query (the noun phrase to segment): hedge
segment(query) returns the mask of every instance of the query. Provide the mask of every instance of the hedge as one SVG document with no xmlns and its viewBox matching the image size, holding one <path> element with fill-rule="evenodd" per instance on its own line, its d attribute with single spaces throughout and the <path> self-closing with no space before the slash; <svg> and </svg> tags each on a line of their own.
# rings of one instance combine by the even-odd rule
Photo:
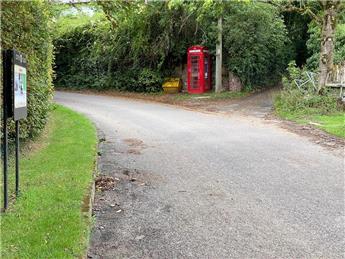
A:
<svg viewBox="0 0 345 259">
<path fill-rule="evenodd" d="M 229 10 L 224 16 L 223 35 L 224 60 L 227 68 L 239 77 L 247 88 L 258 86 L 264 87 L 268 85 L 277 83 L 280 79 L 292 55 L 290 46 L 290 42 L 284 22 L 277 9 L 271 5 L 266 3 L 238 4 L 231 3 Z"/>
<path fill-rule="evenodd" d="M 51 101 L 53 88 L 52 83 L 52 74 L 53 50 L 52 41 L 50 33 L 51 29 L 50 23 L 51 17 L 50 7 L 47 1 L 3 1 L 1 4 L 1 37 L 3 49 L 15 49 L 25 54 L 28 61 L 28 115 L 27 119 L 21 121 L 21 138 L 26 139 L 35 137 L 43 130 L 46 123 L 51 105 Z M 13 136 L 13 123 L 9 123 L 10 131 L 10 136 Z"/>
<path fill-rule="evenodd" d="M 108 88 L 131 91 L 147 92 L 160 90 L 163 78 L 167 76 L 174 76 L 174 71 L 176 67 L 186 63 L 186 52 L 189 46 L 198 44 L 208 46 L 212 54 L 215 54 L 217 14 L 204 9 L 203 2 L 182 2 L 176 5 L 170 6 L 168 2 L 151 2 L 147 5 L 134 4 L 122 13 L 117 6 L 111 7 L 113 2 L 106 2 L 108 7 L 108 15 L 113 14 L 115 26 L 98 12 L 96 16 L 85 19 L 85 15 L 60 17 L 57 36 L 54 41 L 56 49 L 56 85 L 62 87 L 103 89 Z M 276 8 L 271 5 L 263 3 L 253 3 L 249 4 L 238 2 L 224 3 L 223 17 L 224 15 L 223 51 L 224 67 L 231 71 L 238 76 L 247 87 L 264 86 L 275 83 L 284 71 L 291 56 L 287 32 L 283 21 Z"/>
</svg>

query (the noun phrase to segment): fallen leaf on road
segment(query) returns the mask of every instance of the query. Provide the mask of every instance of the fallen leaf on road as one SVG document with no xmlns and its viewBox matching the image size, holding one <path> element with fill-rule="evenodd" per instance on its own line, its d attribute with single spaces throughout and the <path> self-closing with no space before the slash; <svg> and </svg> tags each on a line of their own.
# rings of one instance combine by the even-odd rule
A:
<svg viewBox="0 0 345 259">
<path fill-rule="evenodd" d="M 115 181 L 113 177 L 105 176 L 104 175 L 96 178 L 95 185 L 96 185 L 96 189 L 99 190 L 103 191 L 112 189 L 115 185 Z"/>
</svg>

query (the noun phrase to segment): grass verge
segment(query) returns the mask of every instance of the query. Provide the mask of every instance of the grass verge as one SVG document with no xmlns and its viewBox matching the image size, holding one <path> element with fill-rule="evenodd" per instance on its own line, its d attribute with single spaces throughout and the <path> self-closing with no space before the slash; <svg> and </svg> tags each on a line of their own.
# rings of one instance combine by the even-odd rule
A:
<svg viewBox="0 0 345 259">
<path fill-rule="evenodd" d="M 316 127 L 321 129 L 326 132 L 332 135 L 345 139 L 345 114 L 343 113 L 337 113 L 325 115 L 307 115 L 288 113 L 281 113 L 277 112 L 278 116 L 284 119 L 291 120 L 303 125 L 308 124 L 310 124 Z"/>
<path fill-rule="evenodd" d="M 322 115 L 314 116 L 312 117 L 312 121 L 317 123 L 317 127 L 318 127 L 331 134 L 345 139 L 345 114 L 343 113 L 338 113 L 340 114 L 326 115 Z"/>
<path fill-rule="evenodd" d="M 97 140 L 95 127 L 88 119 L 81 115 L 61 106 L 57 106 L 50 118 L 48 135 L 44 139 L 43 146 L 32 154 L 24 155 L 21 160 L 21 194 L 19 199 L 9 207 L 6 213 L 1 215 L 1 258 L 71 258 L 83 256 L 88 242 L 90 218 L 82 212 L 83 200 L 89 191 L 93 176 Z"/>
<path fill-rule="evenodd" d="M 284 119 L 291 120 L 303 125 L 306 124 L 310 124 L 316 127 L 321 129 L 330 134 L 345 139 L 345 113 L 340 111 L 333 110 L 332 112 L 328 112 L 323 110 L 319 108 L 306 107 L 302 105 L 299 110 L 290 108 L 298 105 L 291 104 L 287 105 L 288 104 L 282 102 L 282 98 L 278 97 L 275 101 L 275 108 L 276 114 L 280 117 Z"/>
</svg>

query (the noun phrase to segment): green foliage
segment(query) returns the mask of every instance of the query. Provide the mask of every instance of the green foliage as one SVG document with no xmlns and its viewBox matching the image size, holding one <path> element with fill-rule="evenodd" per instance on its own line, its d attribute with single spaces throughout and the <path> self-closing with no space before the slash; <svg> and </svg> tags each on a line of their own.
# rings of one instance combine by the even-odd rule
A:
<svg viewBox="0 0 345 259">
<path fill-rule="evenodd" d="M 307 70 L 304 66 L 304 68 L 300 68 L 296 66 L 296 62 L 295 61 L 291 61 L 288 65 L 287 71 L 286 75 L 283 76 L 282 81 L 284 88 L 284 89 L 288 89 L 301 91 L 308 92 L 315 92 L 315 88 L 312 82 L 309 80 L 309 82 L 303 85 L 302 90 L 298 89 L 297 85 L 296 84 L 299 79 L 301 82 L 305 82 L 309 79 L 307 75 L 307 73 L 306 75 Z M 317 80 L 317 78 L 314 79 Z"/>
<path fill-rule="evenodd" d="M 158 72 L 146 68 L 142 70 L 141 71 L 139 74 L 138 81 L 137 79 L 138 86 L 137 86 L 140 92 L 154 92 L 159 91 L 163 82 L 162 78 Z"/>
<path fill-rule="evenodd" d="M 284 117 L 289 118 L 289 116 L 305 116 L 319 114 L 329 114 L 338 112 L 339 108 L 337 104 L 337 99 L 333 93 L 329 92 L 323 95 L 320 95 L 312 93 L 304 94 L 300 91 L 296 89 L 292 89 L 288 90 L 283 90 L 277 97 L 275 101 L 275 106 L 277 113 Z"/>
<path fill-rule="evenodd" d="M 307 63 L 308 69 L 317 70 L 319 65 L 320 49 L 320 39 L 321 31 L 320 27 L 311 22 L 308 30 L 310 37 L 307 42 L 307 46 L 310 57 L 308 58 Z M 345 61 L 345 22 L 342 22 L 338 24 L 337 23 L 335 39 L 334 64 L 338 64 Z"/>
<path fill-rule="evenodd" d="M 267 84 L 276 80 L 285 68 L 288 54 L 286 50 L 287 38 L 287 33 L 282 20 L 275 8 L 267 4 L 257 3 L 225 2 L 221 9 L 218 3 L 213 1 L 195 2 L 182 1 L 156 2 L 150 2 L 147 6 L 139 2 L 130 3 L 119 1 L 101 2 L 100 3 L 105 15 L 98 15 L 96 20 L 93 16 L 85 23 L 86 19 L 82 15 L 83 22 L 75 22 L 69 17 L 71 25 L 65 19 L 63 24 L 59 24 L 59 34 L 54 43 L 56 48 L 56 85 L 66 87 L 103 89 L 112 88 L 133 91 L 156 91 L 161 89 L 160 84 L 164 76 L 173 76 L 176 66 L 186 63 L 186 52 L 188 47 L 197 44 L 208 46 L 214 55 L 217 31 L 217 16 L 222 13 L 224 17 L 224 59 L 226 67 L 234 72 L 247 86 L 254 86 Z M 70 26 L 67 30 L 61 28 Z"/>
<path fill-rule="evenodd" d="M 187 21 L 183 10 L 178 8 L 170 9 L 166 7 L 167 3 L 154 3 L 155 8 L 145 8 L 139 5 L 135 5 L 121 14 L 126 17 L 118 18 L 119 13 L 114 10 L 114 16 L 107 20 L 103 17 L 99 16 L 97 21 L 76 26 L 72 29 L 66 29 L 64 34 L 55 40 L 56 52 L 56 69 L 57 73 L 56 86 L 103 89 L 112 88 L 133 91 L 157 91 L 161 89 L 162 80 L 167 70 L 180 63 L 186 54 L 185 46 L 192 45 L 193 37 L 188 37 L 191 33 L 186 24 L 178 26 Z M 116 2 L 101 3 L 108 8 L 117 7 Z M 107 11 L 107 17 L 111 14 L 111 9 Z"/>
<path fill-rule="evenodd" d="M 278 81 L 282 73 L 285 69 L 287 63 L 290 58 L 287 50 L 288 41 L 287 32 L 283 21 L 279 14 L 277 9 L 271 5 L 264 3 L 247 4 L 241 3 L 231 3 L 227 11 L 224 15 L 224 23 L 223 30 L 225 62 L 228 69 L 237 75 L 247 87 L 270 84 Z"/>
<path fill-rule="evenodd" d="M 299 79 L 305 79 L 304 74 L 305 70 L 297 68 L 294 62 L 291 62 L 287 70 L 288 74 L 287 76 L 283 78 L 283 89 L 280 94 L 276 97 L 275 102 L 275 108 L 277 113 L 281 116 L 285 118 L 289 118 L 302 117 L 313 115 L 322 115 L 336 113 L 342 110 L 342 107 L 338 105 L 337 100 L 337 94 L 329 90 L 325 90 L 322 95 L 321 95 L 316 92 L 311 83 L 307 88 L 306 86 L 306 91 L 301 91 L 295 84 L 294 80 Z"/>
<path fill-rule="evenodd" d="M 337 101 L 338 92 L 334 92 L 330 89 L 325 90 L 322 95 L 317 93 L 311 84 L 306 87 L 306 91 L 302 92 L 293 81 L 297 79 L 306 79 L 304 73 L 306 69 L 298 69 L 294 61 L 289 64 L 287 76 L 283 78 L 283 89 L 275 99 L 274 104 L 277 115 L 283 118 L 295 121 L 302 124 L 312 122 L 313 124 L 329 133 L 339 137 L 345 138 L 345 123 L 344 105 Z"/>
<path fill-rule="evenodd" d="M 296 12 L 290 12 L 286 11 L 288 12 L 283 12 L 284 22 L 287 28 L 288 32 L 288 36 L 291 42 L 291 59 L 296 60 L 296 63 L 299 67 L 304 66 L 308 57 L 308 52 L 307 48 L 306 43 L 309 38 L 308 29 L 308 25 L 311 20 L 310 16 L 304 15 L 300 13 Z"/>
<path fill-rule="evenodd" d="M 345 138 L 345 114 L 343 113 L 338 113 L 340 114 L 329 115 L 325 115 L 315 116 L 311 119 L 319 124 L 321 125 L 317 126 L 329 133 L 339 137 Z"/>
<path fill-rule="evenodd" d="M 135 92 L 157 92 L 161 90 L 162 82 L 163 84 L 163 79 L 160 73 L 156 71 L 152 70 L 148 68 L 141 69 L 133 69 L 125 71 L 117 71 L 112 75 L 113 79 L 111 80 L 112 84 L 112 87 L 119 90 Z"/>
<path fill-rule="evenodd" d="M 53 36 L 54 38 L 58 38 L 66 33 L 70 32 L 74 30 L 90 23 L 92 24 L 99 21 L 103 16 L 102 13 L 97 13 L 94 15 L 90 16 L 90 15 L 82 13 L 77 16 L 73 14 L 65 15 L 60 17 L 56 22 L 56 24 Z"/>
<path fill-rule="evenodd" d="M 48 3 L 41 1 L 5 1 L 1 3 L 1 36 L 3 49 L 15 49 L 25 54 L 28 60 L 28 116 L 26 120 L 21 121 L 21 138 L 31 138 L 39 134 L 45 126 L 50 108 L 50 103 L 52 95 L 52 62 L 53 58 L 52 47 L 52 42 L 50 34 L 50 21 L 51 15 Z M 13 124 L 11 124 L 12 131 L 9 133 L 13 134 Z"/>
<path fill-rule="evenodd" d="M 100 71 L 101 68 L 97 59 L 92 54 L 93 45 L 96 38 L 95 30 L 97 21 L 95 23 L 86 21 L 88 22 L 86 24 L 80 23 L 80 26 L 75 26 L 73 30 L 66 30 L 64 33 L 62 38 L 58 38 L 54 40 L 55 48 L 55 64 L 56 76 L 55 85 L 60 86 L 84 86 L 97 88 L 99 80 L 103 75 L 103 71 Z"/>
</svg>

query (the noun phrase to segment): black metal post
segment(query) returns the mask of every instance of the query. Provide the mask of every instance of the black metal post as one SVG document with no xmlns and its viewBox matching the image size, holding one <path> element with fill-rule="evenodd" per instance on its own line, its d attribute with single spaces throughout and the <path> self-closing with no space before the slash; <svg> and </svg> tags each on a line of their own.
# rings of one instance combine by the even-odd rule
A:
<svg viewBox="0 0 345 259">
<path fill-rule="evenodd" d="M 19 120 L 16 120 L 15 123 L 16 138 L 15 145 L 15 160 L 16 158 L 15 167 L 15 178 L 16 176 L 15 183 L 15 187 L 16 197 L 20 196 L 19 195 Z"/>
<path fill-rule="evenodd" d="M 2 209 L 6 210 L 8 206 L 8 141 L 7 122 L 7 108 L 6 97 L 4 97 L 3 100 L 3 182 L 4 208 Z M 5 94 L 2 95 L 5 96 Z"/>
<path fill-rule="evenodd" d="M 4 212 L 7 209 L 8 205 L 8 131 L 7 127 L 8 111 L 8 85 L 7 87 L 8 81 L 8 58 L 7 51 L 4 50 L 3 52 L 2 50 L 3 68 L 2 66 L 3 72 L 3 90 L 2 94 L 3 100 L 2 98 L 3 112 L 3 137 L 2 135 L 3 143 L 2 142 L 3 149 L 3 203 L 3 208 Z"/>
</svg>

